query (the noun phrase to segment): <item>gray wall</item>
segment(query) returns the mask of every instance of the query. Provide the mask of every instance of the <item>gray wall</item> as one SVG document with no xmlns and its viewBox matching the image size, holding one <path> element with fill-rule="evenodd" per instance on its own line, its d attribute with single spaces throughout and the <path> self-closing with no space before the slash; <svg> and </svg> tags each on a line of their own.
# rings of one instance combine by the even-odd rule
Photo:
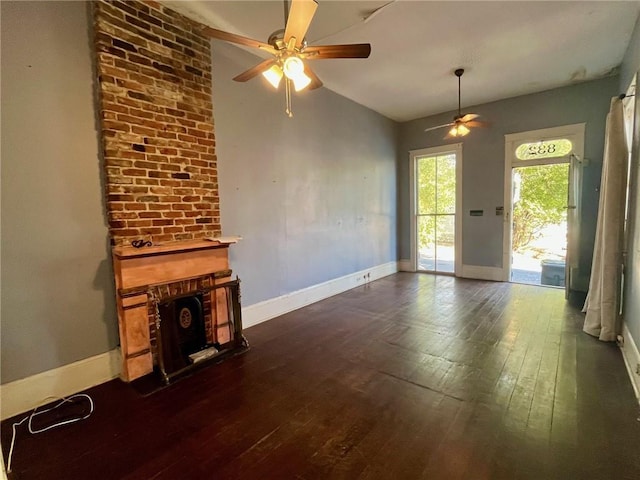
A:
<svg viewBox="0 0 640 480">
<path fill-rule="evenodd" d="M 538 93 L 465 108 L 463 110 L 480 114 L 491 124 L 489 128 L 475 130 L 463 139 L 463 264 L 502 268 L 503 232 L 503 218 L 494 214 L 496 207 L 504 204 L 504 134 L 586 122 L 585 157 L 590 164 L 584 169 L 582 231 L 580 249 L 580 270 L 586 274 L 590 270 L 595 228 L 598 194 L 603 151 L 605 120 L 611 97 L 618 94 L 619 77 L 611 77 Z M 443 140 L 446 129 L 424 133 L 424 128 L 452 121 L 455 111 L 403 123 L 400 127 L 398 152 L 399 160 L 399 259 L 410 259 L 409 154 L 410 150 L 452 143 L 457 140 Z M 472 209 L 484 209 L 485 217 L 470 217 L 467 212 Z"/>
<path fill-rule="evenodd" d="M 118 343 L 113 283 L 108 258 L 108 232 L 105 219 L 95 116 L 87 5 L 81 2 L 3 2 L 1 6 L 1 96 L 2 132 L 1 227 L 2 231 L 1 270 L 1 382 L 5 383 L 110 350 Z"/>
<path fill-rule="evenodd" d="M 396 260 L 396 124 L 378 114 L 325 89 L 293 95 L 293 119 L 285 115 L 283 85 L 277 92 L 259 76 L 246 83 L 232 82 L 233 77 L 262 60 L 234 46 L 220 41 L 213 41 L 213 95 L 223 234 L 241 234 L 244 239 L 230 249 L 232 267 L 242 280 L 243 304 L 249 305 L 360 270 Z"/>
<path fill-rule="evenodd" d="M 620 86 L 621 92 L 626 92 L 627 87 L 631 84 L 633 77 L 640 67 L 640 15 L 637 20 L 628 46 L 624 56 L 622 64 L 620 68 Z"/>
<path fill-rule="evenodd" d="M 99 144 L 95 118 L 88 8 L 84 2 L 2 2 L 1 6 L 2 138 L 2 214 L 1 383 L 5 383 L 108 351 L 118 344 L 113 282 L 104 209 Z M 243 281 L 243 306 L 249 305 L 366 268 L 396 260 L 396 123 L 325 89 L 294 97 L 294 119 L 284 116 L 283 93 L 271 92 L 257 79 L 242 85 L 229 80 L 257 59 L 235 47 L 218 42 L 214 46 L 214 105 L 223 229 L 226 234 L 242 234 L 246 239 L 231 248 L 232 267 Z"/>
<path fill-rule="evenodd" d="M 640 186 L 640 102 L 636 96 L 633 140 L 632 149 L 632 162 L 630 172 L 630 191 L 628 251 L 628 256 L 625 271 L 625 286 L 623 310 L 624 320 L 631 334 L 636 345 L 640 347 Z M 621 70 L 624 74 L 621 78 L 620 88 L 621 92 L 626 91 L 633 77 L 640 67 L 640 18 L 632 35 L 631 41 L 627 50 Z"/>
</svg>

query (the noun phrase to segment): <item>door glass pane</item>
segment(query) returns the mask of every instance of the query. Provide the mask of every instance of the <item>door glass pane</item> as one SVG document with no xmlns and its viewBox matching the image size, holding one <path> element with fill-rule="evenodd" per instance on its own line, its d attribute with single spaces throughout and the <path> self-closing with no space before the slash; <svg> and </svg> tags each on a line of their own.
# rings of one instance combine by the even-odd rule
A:
<svg viewBox="0 0 640 480">
<path fill-rule="evenodd" d="M 419 157 L 415 157 L 416 167 L 416 221 L 417 269 L 422 270 L 451 273 L 455 272 L 455 224 L 456 202 L 456 152 Z"/>
<path fill-rule="evenodd" d="M 417 213 L 420 214 L 436 213 L 436 157 L 419 157 L 417 160 L 417 190 L 418 194 L 417 203 Z"/>
<path fill-rule="evenodd" d="M 443 272 L 454 272 L 455 258 L 454 252 L 455 238 L 455 215 L 439 215 L 434 218 L 436 218 L 436 270 Z"/>
<path fill-rule="evenodd" d="M 455 212 L 456 189 L 455 186 L 456 175 L 455 168 L 455 154 L 450 154 L 437 157 L 436 188 L 436 205 L 437 209 L 434 213 L 445 214 L 451 214 Z"/>
<path fill-rule="evenodd" d="M 418 239 L 418 269 L 434 271 L 436 266 L 435 264 L 436 252 L 436 238 L 435 217 L 430 215 L 426 216 L 419 216 L 418 219 L 417 231 Z"/>
<path fill-rule="evenodd" d="M 525 283 L 559 286 L 564 286 L 567 239 L 568 162 L 562 164 L 533 166 L 515 168 L 513 174 L 514 187 L 512 225 L 512 250 L 511 281 Z"/>
</svg>

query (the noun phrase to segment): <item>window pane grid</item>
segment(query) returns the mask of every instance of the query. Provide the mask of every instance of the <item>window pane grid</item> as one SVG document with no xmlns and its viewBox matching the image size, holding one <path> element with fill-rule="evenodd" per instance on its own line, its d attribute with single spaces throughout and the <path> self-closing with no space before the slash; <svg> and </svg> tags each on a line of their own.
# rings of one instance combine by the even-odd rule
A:
<svg viewBox="0 0 640 480">
<path fill-rule="evenodd" d="M 416 220 L 418 243 L 418 270 L 453 273 L 455 265 L 454 251 L 455 227 L 456 178 L 456 153 L 450 153 L 436 155 L 416 157 L 417 196 L 416 201 Z"/>
</svg>

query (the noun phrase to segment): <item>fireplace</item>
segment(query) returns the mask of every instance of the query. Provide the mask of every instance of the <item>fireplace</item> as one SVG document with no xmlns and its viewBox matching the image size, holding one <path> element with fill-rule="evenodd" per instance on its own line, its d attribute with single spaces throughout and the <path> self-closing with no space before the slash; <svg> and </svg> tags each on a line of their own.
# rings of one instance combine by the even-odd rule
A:
<svg viewBox="0 0 640 480">
<path fill-rule="evenodd" d="M 94 18 L 95 44 L 102 149 L 105 171 L 105 192 L 113 256 L 122 362 L 121 377 L 128 382 L 159 370 L 167 381 L 206 356 L 224 354 L 242 346 L 238 281 L 231 278 L 228 262 L 228 242 L 208 240 L 221 235 L 217 163 L 211 92 L 211 41 L 202 31 L 202 25 L 156 2 L 130 0 L 126 2 L 91 1 Z M 180 311 L 184 313 L 186 328 L 180 325 Z"/>
<path fill-rule="evenodd" d="M 116 280 L 118 314 L 122 361 L 121 378 L 129 382 L 157 370 L 167 383 L 173 378 L 193 368 L 202 361 L 238 352 L 247 347 L 242 332 L 239 280 L 233 279 L 228 263 L 228 244 L 218 240 L 196 240 L 160 246 L 137 248 L 130 246 L 117 246 L 113 248 L 114 271 Z"/>
</svg>

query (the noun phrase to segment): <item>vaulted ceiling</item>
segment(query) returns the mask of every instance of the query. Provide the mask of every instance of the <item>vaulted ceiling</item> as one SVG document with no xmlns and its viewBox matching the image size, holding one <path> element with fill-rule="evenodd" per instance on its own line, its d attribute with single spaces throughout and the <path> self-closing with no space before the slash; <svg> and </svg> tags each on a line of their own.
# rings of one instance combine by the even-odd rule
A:
<svg viewBox="0 0 640 480">
<path fill-rule="evenodd" d="M 462 107 L 545 90 L 612 74 L 621 63 L 640 10 L 640 2 L 592 1 L 518 1 L 484 2 L 394 0 L 338 1 L 319 0 L 319 6 L 307 35 L 308 44 L 371 43 L 372 53 L 368 59 L 314 60 L 313 68 L 327 88 L 396 121 L 405 121 L 451 110 L 457 107 L 457 80 L 452 71 L 459 67 L 466 69 L 462 82 Z M 284 27 L 284 1 L 192 1 L 163 1 L 166 5 L 210 26 L 263 41 L 274 31 Z"/>
</svg>

